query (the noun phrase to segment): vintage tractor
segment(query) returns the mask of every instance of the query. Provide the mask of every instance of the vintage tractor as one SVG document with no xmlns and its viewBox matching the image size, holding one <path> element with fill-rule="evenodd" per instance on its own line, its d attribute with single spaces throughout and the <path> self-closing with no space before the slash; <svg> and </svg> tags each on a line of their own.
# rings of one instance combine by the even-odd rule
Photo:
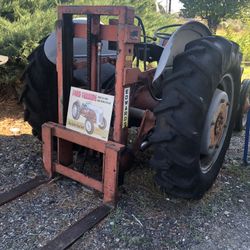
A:
<svg viewBox="0 0 250 250">
<path fill-rule="evenodd" d="M 103 112 L 102 108 L 96 106 L 90 103 L 82 103 L 82 104 L 78 101 L 77 101 L 73 103 L 72 108 L 72 115 L 75 120 L 78 120 L 82 114 L 83 117 L 85 117 L 84 127 L 86 131 L 88 134 L 92 134 L 93 133 L 95 124 L 97 124 L 100 129 L 105 129 L 107 125 L 107 122 L 103 114 Z"/>
<path fill-rule="evenodd" d="M 181 25 L 167 25 L 156 30 L 152 38 L 147 35 L 141 19 L 134 15 L 134 9 L 127 7 L 101 6 L 59 6 L 59 17 L 56 24 L 57 30 L 46 37 L 29 57 L 29 64 L 23 76 L 25 87 L 22 98 L 25 108 L 25 118 L 33 128 L 33 134 L 41 138 L 41 129 L 43 131 L 45 167 L 50 177 L 56 172 L 69 176 L 79 181 L 102 191 L 114 189 L 117 181 L 110 182 L 117 168 L 104 174 L 104 186 L 95 182 L 91 183 L 71 170 L 66 170 L 66 166 L 70 167 L 72 151 L 71 144 L 79 144 L 85 148 L 103 153 L 103 167 L 109 167 L 109 164 L 118 164 L 121 172 L 125 169 L 129 158 L 137 150 L 145 150 L 152 146 L 154 150 L 149 164 L 155 171 L 155 181 L 164 191 L 178 197 L 200 199 L 214 182 L 222 165 L 233 131 L 241 84 L 241 53 L 237 44 L 222 37 L 212 35 L 205 25 L 196 21 L 191 21 Z M 65 128 L 70 89 L 71 86 L 114 95 L 115 101 L 108 144 Z M 59 160 L 53 164 L 50 158 L 51 153 L 51 136 L 58 139 Z M 75 107 L 75 120 L 81 114 L 85 115 L 92 107 L 82 107 L 79 102 Z M 137 137 L 133 145 L 129 145 L 128 134 L 131 127 L 138 127 Z M 101 21 L 102 16 L 106 16 L 109 20 L 105 19 L 105 25 Z M 114 199 L 114 193 L 105 200 Z M 82 17 L 74 20 L 73 15 Z M 89 135 L 92 130 L 90 125 Z"/>
</svg>

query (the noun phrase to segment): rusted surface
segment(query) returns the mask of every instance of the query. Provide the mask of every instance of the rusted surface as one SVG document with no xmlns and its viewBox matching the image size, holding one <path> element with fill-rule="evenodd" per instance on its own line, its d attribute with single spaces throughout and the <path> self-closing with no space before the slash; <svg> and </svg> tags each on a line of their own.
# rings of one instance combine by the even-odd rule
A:
<svg viewBox="0 0 250 250">
<path fill-rule="evenodd" d="M 58 138 L 61 138 L 67 141 L 76 143 L 77 144 L 97 151 L 103 153 L 105 152 L 105 144 L 109 142 L 107 142 L 88 136 L 72 130 L 66 128 L 65 126 L 58 124 L 50 122 L 45 124 L 51 126 L 52 132 L 52 136 L 54 136 Z"/>
<path fill-rule="evenodd" d="M 148 109 L 152 111 L 158 104 L 158 101 L 155 100 L 150 93 L 148 86 L 150 82 L 152 82 L 153 77 L 155 72 L 155 69 L 150 69 L 143 72 L 138 68 L 127 68 L 125 69 L 124 78 L 124 83 L 123 81 L 124 86 L 129 86 L 134 83 L 140 83 L 139 87 L 136 88 L 132 93 L 131 98 L 130 96 L 131 102 L 131 106 L 141 109 L 145 110 Z"/>
<path fill-rule="evenodd" d="M 62 99 L 63 97 L 63 67 L 62 48 L 62 14 L 59 10 L 58 15 L 58 19 L 56 27 L 57 45 L 57 54 L 56 63 L 57 73 L 58 97 L 58 122 L 61 124 L 63 124 L 63 111 L 62 113 L 63 107 Z"/>
<path fill-rule="evenodd" d="M 103 191 L 103 186 L 102 182 L 98 181 L 83 174 L 74 170 L 57 163 L 54 163 L 54 171 L 70 178 L 82 184 L 95 189 L 101 192 Z"/>
<path fill-rule="evenodd" d="M 118 29 L 116 25 L 100 25 L 100 29 L 99 38 L 102 40 L 113 41 L 117 41 L 118 39 Z M 87 26 L 86 24 L 82 24 L 76 23 L 78 24 L 74 24 L 74 36 L 80 38 L 87 38 L 86 31 L 87 33 Z"/>
<path fill-rule="evenodd" d="M 105 151 L 104 164 L 103 188 L 104 197 L 103 198 L 104 202 L 112 205 L 116 205 L 115 204 L 117 200 L 117 194 L 118 184 L 117 186 L 119 167 L 119 154 L 124 146 L 117 147 L 115 144 L 108 144 Z"/>
<path fill-rule="evenodd" d="M 228 103 L 224 103 L 226 102 L 222 103 L 221 103 L 217 112 L 214 117 L 215 117 L 215 122 L 211 124 L 210 133 L 210 147 L 214 147 L 214 146 L 218 147 L 220 143 L 221 139 L 223 135 L 227 120 L 228 108 Z"/>
<path fill-rule="evenodd" d="M 104 202 L 115 206 L 117 194 L 117 178 L 119 169 L 120 153 L 124 146 L 120 144 L 110 141 L 106 142 L 68 129 L 62 125 L 50 122 L 44 124 L 42 128 L 43 140 L 43 159 L 45 168 L 50 177 L 55 173 L 59 173 L 92 188 L 104 193 Z M 104 153 L 103 162 L 103 172 L 102 181 L 98 181 L 81 173 L 70 168 L 69 166 L 73 152 L 71 146 L 69 146 L 72 142 L 99 152 Z M 53 149 L 52 145 L 53 137 L 58 138 L 58 149 L 62 148 L 66 146 L 62 152 L 57 154 L 57 159 L 53 162 Z M 66 166 L 61 163 L 66 163 Z"/>
<path fill-rule="evenodd" d="M 152 97 L 147 86 L 143 85 L 139 87 L 133 93 L 131 97 L 131 106 L 133 106 L 133 107 L 145 110 L 147 109 L 152 111 L 158 104 L 159 102 L 152 98 Z"/>
<path fill-rule="evenodd" d="M 66 13 L 78 15 L 94 14 L 98 15 L 115 16 L 121 16 L 121 20 L 124 22 L 123 20 L 130 19 L 131 21 L 131 19 L 130 15 L 126 16 L 126 13 L 133 12 L 134 12 L 134 9 L 132 7 L 122 6 L 102 6 L 104 5 L 98 6 L 82 6 L 84 5 L 79 6 L 75 6 L 71 5 L 73 6 L 58 6 L 58 12 L 61 13 Z"/>
<path fill-rule="evenodd" d="M 147 83 L 152 82 L 153 77 L 155 72 L 155 68 L 147 70 L 142 72 L 139 68 L 126 68 L 125 71 L 124 76 L 124 80 L 123 85 L 130 85 L 134 83 L 143 82 Z"/>
<path fill-rule="evenodd" d="M 78 60 L 74 60 L 73 65 L 74 65 L 74 69 L 86 68 L 87 67 L 87 63 L 86 59 L 76 59 Z M 101 64 L 109 63 L 113 64 L 115 63 L 112 63 L 112 60 L 115 60 L 115 55 L 112 55 L 112 57 L 110 56 L 111 57 L 107 56 L 103 56 L 102 54 L 101 59 Z"/>
<path fill-rule="evenodd" d="M 7 192 L 0 194 L 0 206 L 1 206 L 19 197 L 41 185 L 47 182 L 48 182 L 48 180 L 41 176 L 39 176 L 18 186 Z"/>
<path fill-rule="evenodd" d="M 140 144 L 142 143 L 142 139 L 143 139 L 145 135 L 147 135 L 150 130 L 155 126 L 155 118 L 154 114 L 150 110 L 146 110 L 145 112 L 139 128 L 137 138 L 133 146 L 133 150 L 134 152 L 140 149 Z"/>
<path fill-rule="evenodd" d="M 129 31 L 125 27 L 125 25 L 132 25 L 134 18 L 134 12 L 128 9 L 124 9 L 119 17 L 118 34 L 118 47 L 119 53 L 117 57 L 116 66 L 116 71 L 115 94 L 115 114 L 114 127 L 113 140 L 126 145 L 127 143 L 127 127 L 123 127 L 123 120 L 124 116 L 123 112 L 124 94 L 124 89 L 123 85 L 125 68 L 132 68 L 133 52 L 134 44 L 127 44 L 126 41 L 128 36 L 129 35 L 125 33 Z"/>
<path fill-rule="evenodd" d="M 53 129 L 53 125 L 48 123 L 46 123 L 42 125 L 42 132 L 43 150 L 43 161 L 45 169 L 50 179 L 51 177 L 52 179 L 53 172 L 53 168 L 52 170 L 53 164 L 52 165 L 53 143 L 53 139 L 52 135 Z"/>
<path fill-rule="evenodd" d="M 111 209 L 112 208 L 106 205 L 101 205 L 81 219 L 72 225 L 66 230 L 60 234 L 53 240 L 43 247 L 40 249 L 47 250 L 61 250 L 66 249 L 70 246 L 86 232 L 96 225 L 97 224 L 102 220 L 110 213 Z"/>
<path fill-rule="evenodd" d="M 57 60 L 58 82 L 58 106 L 59 124 L 48 122 L 43 127 L 44 156 L 43 159 L 46 170 L 50 176 L 57 172 L 80 182 L 85 185 L 92 187 L 104 193 L 104 202 L 114 205 L 116 201 L 117 193 L 117 178 L 119 170 L 120 154 L 127 142 L 128 128 L 128 122 L 124 123 L 124 118 L 128 119 L 129 103 L 126 110 L 125 92 L 129 92 L 124 83 L 124 77 L 127 68 L 132 68 L 134 44 L 140 42 L 140 28 L 133 25 L 134 21 L 134 9 L 129 7 L 101 6 L 58 6 L 57 38 Z M 68 102 L 68 88 L 72 83 L 71 78 L 71 71 L 73 67 L 73 61 L 71 48 L 73 37 L 82 37 L 87 38 L 88 49 L 86 66 L 89 70 L 88 73 L 91 90 L 97 91 L 97 79 L 98 69 L 97 64 L 98 42 L 102 40 L 117 41 L 117 49 L 118 53 L 115 64 L 116 68 L 115 95 L 114 112 L 114 124 L 112 140 L 107 142 L 67 129 L 63 125 L 65 122 L 65 106 Z M 101 182 L 89 177 L 69 168 L 72 161 L 72 143 L 80 145 L 104 154 L 103 161 L 103 177 Z M 100 25 L 100 15 L 112 16 L 116 16 L 119 18 L 110 25 Z M 87 24 L 72 24 L 72 15 L 86 15 L 88 19 Z M 58 147 L 57 161 L 53 162 L 52 155 L 53 149 L 52 145 L 53 137 L 57 138 L 58 142 L 57 149 Z M 144 78 L 151 74 L 145 73 Z M 69 53 L 64 49 L 69 47 Z M 70 68 L 68 73 L 66 67 Z M 103 63 L 100 58 L 99 63 Z M 126 75 L 128 79 L 130 74 Z M 71 27 L 64 27 L 68 25 Z"/>
</svg>

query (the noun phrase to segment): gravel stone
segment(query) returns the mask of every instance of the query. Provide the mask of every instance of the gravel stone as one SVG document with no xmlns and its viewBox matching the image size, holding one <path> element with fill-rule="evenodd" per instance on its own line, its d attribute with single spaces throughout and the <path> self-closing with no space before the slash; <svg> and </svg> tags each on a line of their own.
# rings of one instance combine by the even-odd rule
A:
<svg viewBox="0 0 250 250">
<path fill-rule="evenodd" d="M 221 171 L 214 185 L 200 201 L 177 199 L 160 192 L 153 182 L 153 173 L 148 166 L 149 151 L 139 155 L 134 164 L 134 168 L 125 175 L 125 183 L 120 189 L 120 197 L 117 208 L 111 212 L 109 216 L 70 247 L 71 250 L 90 249 L 184 249 L 241 249 L 246 250 L 250 248 L 250 168 L 242 165 L 244 133 L 236 133 L 233 137 Z M 44 185 L 1 207 L 0 208 L 0 249 L 36 249 L 43 246 L 70 225 L 89 212 L 101 203 L 100 194 L 88 189 L 77 183 L 66 178 L 61 178 L 58 180 Z M 8 135 L 0 134 L 0 193 L 5 192 L 22 183 L 39 175 L 45 175 L 42 163 L 41 142 L 30 134 L 24 134 L 21 127 L 10 123 L 9 127 L 20 127 L 21 134 L 15 135 Z"/>
</svg>

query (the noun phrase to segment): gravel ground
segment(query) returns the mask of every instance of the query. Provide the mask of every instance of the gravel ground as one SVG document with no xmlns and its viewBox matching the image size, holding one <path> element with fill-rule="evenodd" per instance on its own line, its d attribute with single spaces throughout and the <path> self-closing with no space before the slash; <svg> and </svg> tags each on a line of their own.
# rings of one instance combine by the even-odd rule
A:
<svg viewBox="0 0 250 250">
<path fill-rule="evenodd" d="M 147 166 L 148 154 L 139 155 L 132 170 L 126 174 L 124 186 L 120 188 L 121 196 L 117 208 L 104 220 L 99 225 L 79 239 L 70 249 L 190 249 L 250 249 L 250 167 L 241 166 L 243 139 L 243 134 L 234 134 L 223 167 L 215 183 L 201 201 L 189 201 L 173 198 L 161 193 L 154 185 L 152 179 L 153 174 Z M 65 178 L 62 178 L 54 182 L 44 185 L 21 197 L 5 205 L 0 208 L 0 249 L 36 249 L 43 245 L 95 207 L 101 204 L 100 195 L 93 191 L 85 188 L 79 184 Z M 45 174 L 42 166 L 41 151 L 41 143 L 31 135 L 29 126 L 21 120 L 22 113 L 20 107 L 13 104 L 4 103 L 1 107 L 7 107 L 0 111 L 0 193 L 9 190 L 17 185 L 37 176 Z"/>
</svg>

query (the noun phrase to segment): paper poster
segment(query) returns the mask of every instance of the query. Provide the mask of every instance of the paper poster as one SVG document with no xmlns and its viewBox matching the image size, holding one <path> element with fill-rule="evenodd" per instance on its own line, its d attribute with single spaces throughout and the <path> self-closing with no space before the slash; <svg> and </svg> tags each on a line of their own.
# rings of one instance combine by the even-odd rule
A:
<svg viewBox="0 0 250 250">
<path fill-rule="evenodd" d="M 108 139 L 112 112 L 113 110 L 114 96 L 109 95 L 78 88 L 74 87 L 71 87 L 66 126 L 68 128 L 87 135 L 103 140 L 107 141 Z"/>
</svg>

